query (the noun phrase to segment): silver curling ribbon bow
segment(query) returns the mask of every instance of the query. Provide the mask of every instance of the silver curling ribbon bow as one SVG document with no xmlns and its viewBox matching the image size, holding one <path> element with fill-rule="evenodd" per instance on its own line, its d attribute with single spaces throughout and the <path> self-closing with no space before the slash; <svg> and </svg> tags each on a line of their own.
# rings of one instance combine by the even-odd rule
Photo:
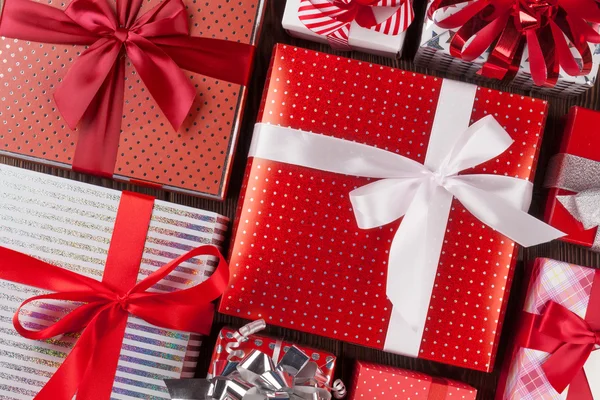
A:
<svg viewBox="0 0 600 400">
<path fill-rule="evenodd" d="M 172 400 L 332 400 L 332 394 L 337 400 L 344 397 L 346 393 L 346 388 L 340 380 L 335 381 L 333 386 L 328 386 L 328 380 L 315 362 L 311 360 L 310 356 L 295 346 L 290 347 L 277 364 L 271 357 L 259 350 L 253 350 L 238 361 L 231 360 L 244 352 L 240 350 L 234 350 L 251 335 L 264 328 L 265 324 L 263 320 L 259 320 L 245 326 L 234 335 L 236 342 L 232 342 L 232 346 L 227 345 L 229 355 L 227 364 L 217 377 L 206 379 L 165 380 L 170 395 Z"/>
</svg>

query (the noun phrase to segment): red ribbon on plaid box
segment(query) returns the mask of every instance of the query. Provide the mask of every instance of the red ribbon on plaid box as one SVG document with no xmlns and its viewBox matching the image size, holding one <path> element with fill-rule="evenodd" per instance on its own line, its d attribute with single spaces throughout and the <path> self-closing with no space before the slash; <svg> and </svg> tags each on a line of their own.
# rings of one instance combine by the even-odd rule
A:
<svg viewBox="0 0 600 400">
<path fill-rule="evenodd" d="M 563 393 L 568 386 L 567 400 L 595 400 L 588 379 L 584 370 L 584 365 L 593 351 L 597 349 L 600 344 L 600 307 L 594 306 L 600 302 L 600 270 L 594 270 L 592 279 L 588 305 L 584 319 L 559 302 L 552 300 L 547 301 L 540 315 L 523 311 L 515 343 L 509 360 L 514 361 L 517 351 L 522 348 L 540 351 L 550 354 L 541 367 L 545 377 L 557 393 Z M 538 260 L 533 272 L 533 277 L 539 272 L 540 264 L 544 260 Z"/>
</svg>

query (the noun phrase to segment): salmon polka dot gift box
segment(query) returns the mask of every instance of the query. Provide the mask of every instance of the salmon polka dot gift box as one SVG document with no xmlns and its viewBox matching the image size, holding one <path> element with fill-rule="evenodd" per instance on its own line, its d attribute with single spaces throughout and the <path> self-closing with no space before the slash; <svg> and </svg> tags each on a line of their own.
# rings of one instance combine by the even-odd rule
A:
<svg viewBox="0 0 600 400">
<path fill-rule="evenodd" d="M 251 319 L 263 318 L 269 323 L 392 352 L 487 371 L 492 368 L 518 250 L 517 242 L 528 246 L 557 238 L 563 234 L 527 214 L 547 106 L 544 101 L 279 44 L 274 50 L 270 76 L 264 92 L 263 105 L 255 130 L 230 251 L 231 280 L 219 307 L 223 313 Z"/>
<path fill-rule="evenodd" d="M 131 0 L 69 0 L 63 1 L 5 0 L 0 6 L 0 154 L 21 159 L 183 193 L 218 199 L 224 198 L 238 136 L 253 61 L 254 47 L 259 34 L 264 7 L 264 0 L 241 0 L 231 3 L 227 0 L 200 1 L 196 0 L 143 1 Z"/>
<path fill-rule="evenodd" d="M 442 378 L 435 378 L 425 374 L 412 371 L 359 361 L 356 366 L 355 371 L 353 387 L 350 391 L 349 400 L 452 400 L 476 400 L 477 389 L 460 382 Z"/>
</svg>

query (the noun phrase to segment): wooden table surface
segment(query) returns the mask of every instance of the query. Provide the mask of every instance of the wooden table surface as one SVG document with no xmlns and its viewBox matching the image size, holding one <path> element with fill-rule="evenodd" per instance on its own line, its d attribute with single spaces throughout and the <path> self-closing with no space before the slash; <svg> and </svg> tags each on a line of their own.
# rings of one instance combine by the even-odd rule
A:
<svg viewBox="0 0 600 400">
<path fill-rule="evenodd" d="M 355 359 L 367 360 L 424 372 L 430 374 L 461 380 L 477 388 L 479 392 L 478 400 L 493 400 L 499 369 L 503 360 L 503 355 L 516 313 L 515 300 L 521 289 L 523 264 L 537 257 L 547 257 L 587 266 L 600 267 L 600 255 L 572 245 L 558 242 L 522 250 L 509 306 L 508 313 L 494 372 L 489 374 L 443 365 L 438 363 L 404 357 L 278 327 L 268 327 L 267 332 L 272 335 L 283 336 L 296 342 L 330 351 L 338 356 L 337 376 L 343 379 L 350 386 Z M 158 190 L 133 186 L 71 172 L 0 157 L 0 162 L 121 190 L 131 190 L 151 194 L 164 200 L 218 212 L 233 218 L 240 189 L 255 118 L 259 109 L 260 100 L 273 45 L 278 42 L 291 44 L 334 54 L 327 46 L 289 37 L 280 26 L 286 0 L 267 0 L 262 36 L 255 65 L 255 72 L 245 113 L 241 136 L 234 164 L 229 194 L 225 202 L 212 201 Z M 570 99 L 544 98 L 550 101 L 550 109 L 536 182 L 532 212 L 536 216 L 542 216 L 545 194 L 541 187 L 544 171 L 550 156 L 557 152 L 561 138 L 562 118 L 571 106 L 577 105 L 600 110 L 599 91 L 595 88 L 584 95 Z M 408 70 L 440 75 L 414 66 L 412 60 L 416 51 L 426 0 L 414 0 L 418 20 L 409 30 L 404 55 L 399 61 L 355 52 L 341 55 Z M 240 326 L 245 322 L 241 319 L 217 314 L 211 336 L 204 341 L 197 376 L 206 375 L 212 351 L 218 332 L 223 325 Z M 526 92 L 522 92 L 485 81 L 477 81 L 479 85 L 530 95 Z"/>
</svg>

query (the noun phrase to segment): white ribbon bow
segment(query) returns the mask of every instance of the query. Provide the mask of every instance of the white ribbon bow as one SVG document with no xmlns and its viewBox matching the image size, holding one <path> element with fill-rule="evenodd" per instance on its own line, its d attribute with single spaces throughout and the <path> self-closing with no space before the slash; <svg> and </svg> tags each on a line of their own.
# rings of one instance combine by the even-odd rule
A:
<svg viewBox="0 0 600 400">
<path fill-rule="evenodd" d="M 389 254 L 386 294 L 394 306 L 385 346 L 386 350 L 417 356 L 442 248 L 453 197 L 457 198 L 465 208 L 485 224 L 525 247 L 553 240 L 565 234 L 527 214 L 531 199 L 533 185 L 529 181 L 512 177 L 489 174 L 458 174 L 493 159 L 507 150 L 513 142 L 512 138 L 492 116 L 485 117 L 461 132 L 456 130 L 462 123 L 467 127 L 470 114 L 465 115 L 447 114 L 436 117 L 424 165 L 392 152 L 345 140 L 288 128 L 264 124 L 256 125 L 250 156 L 336 173 L 380 179 L 350 192 L 350 198 L 358 226 L 362 229 L 369 229 L 385 225 L 404 217 L 392 242 Z M 466 91 L 462 84 L 444 80 L 446 95 L 451 92 L 460 105 L 460 91 Z M 471 98 L 468 109 L 472 108 L 474 94 L 466 93 L 465 99 Z"/>
</svg>

